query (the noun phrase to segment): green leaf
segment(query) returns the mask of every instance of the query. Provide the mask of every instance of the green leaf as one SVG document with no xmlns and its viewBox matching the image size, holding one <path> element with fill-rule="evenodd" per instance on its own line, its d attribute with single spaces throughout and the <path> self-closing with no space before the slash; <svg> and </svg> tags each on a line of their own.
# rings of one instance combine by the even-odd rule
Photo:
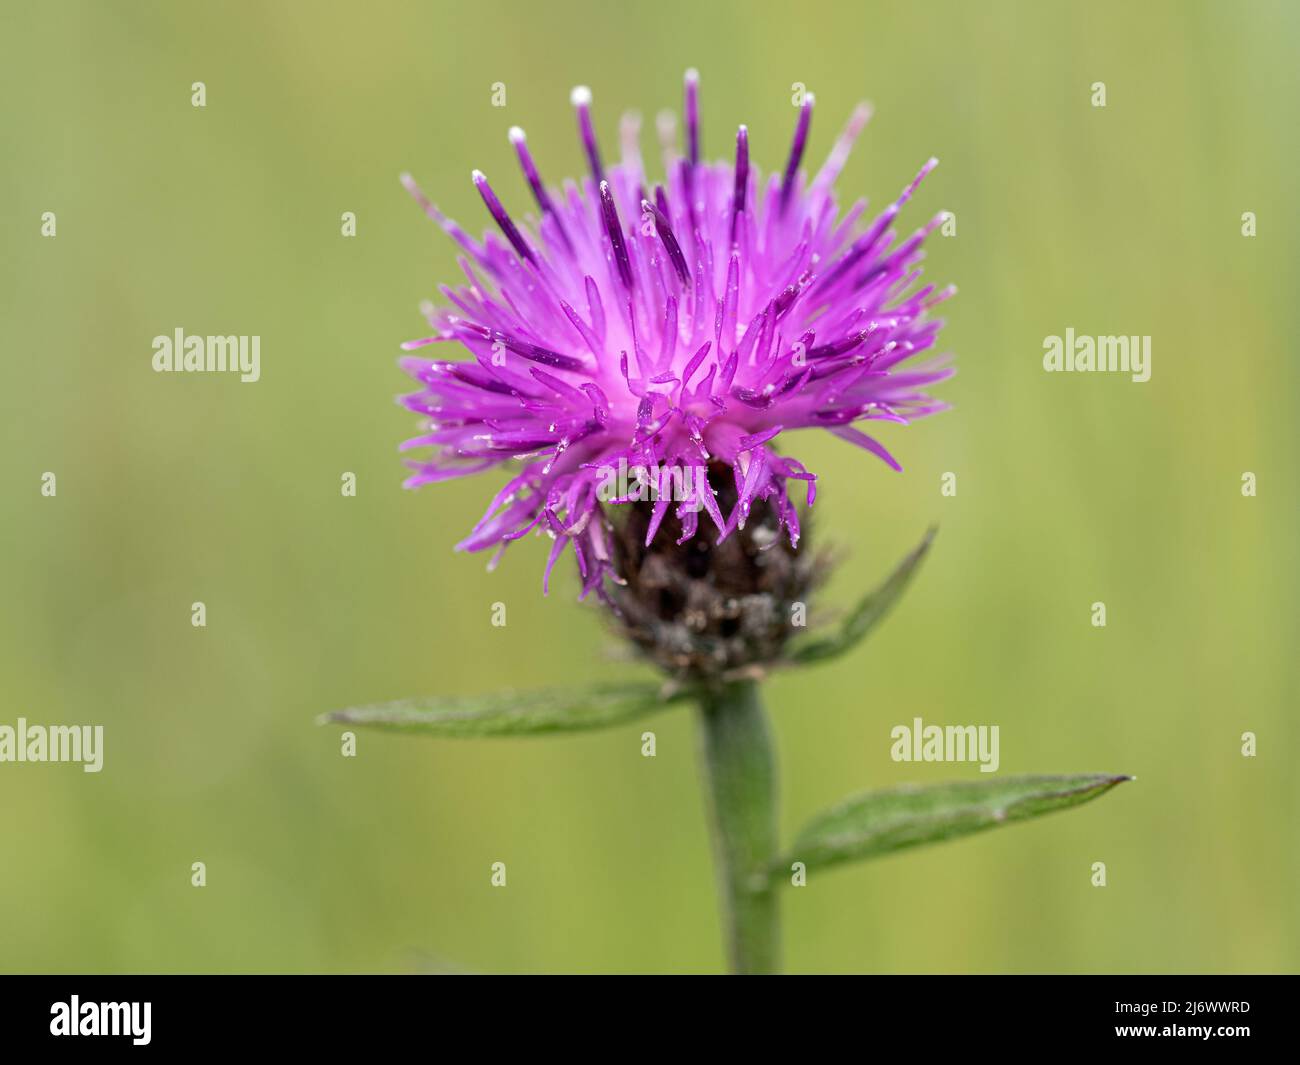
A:
<svg viewBox="0 0 1300 1065">
<path fill-rule="evenodd" d="M 925 787 L 908 785 L 848 799 L 810 822 L 799 834 L 785 857 L 770 868 L 773 880 L 787 873 L 793 861 L 803 862 L 807 869 L 824 868 L 846 861 L 880 857 L 908 847 L 947 840 L 1035 817 L 1090 801 L 1132 777 L 1106 774 L 1011 777 L 999 780 L 961 782 Z"/>
<path fill-rule="evenodd" d="M 802 665 L 839 656 L 856 646 L 887 613 L 904 590 L 929 549 L 937 530 L 932 526 L 915 549 L 900 562 L 884 583 L 865 596 L 844 619 L 838 631 L 828 636 L 812 638 L 794 646 L 786 655 L 787 662 Z"/>
<path fill-rule="evenodd" d="M 522 735 L 578 731 L 614 726 L 665 708 L 692 695 L 688 688 L 668 692 L 662 684 L 644 682 L 597 685 L 582 689 L 495 693 L 483 696 L 418 698 L 347 709 L 322 715 L 317 722 L 365 726 L 448 737 Z"/>
</svg>

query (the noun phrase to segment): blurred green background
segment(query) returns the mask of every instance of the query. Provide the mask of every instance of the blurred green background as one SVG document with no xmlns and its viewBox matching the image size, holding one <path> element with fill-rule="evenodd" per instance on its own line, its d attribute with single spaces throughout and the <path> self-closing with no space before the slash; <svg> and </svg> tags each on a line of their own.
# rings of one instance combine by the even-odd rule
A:
<svg viewBox="0 0 1300 1065">
<path fill-rule="evenodd" d="M 517 545 L 496 573 L 452 550 L 500 482 L 494 476 L 408 494 L 395 449 L 416 421 L 396 406 L 398 343 L 425 331 L 416 304 L 456 274 L 453 248 L 399 188 L 402 169 L 474 232 L 488 221 L 468 178 L 477 165 L 518 213 L 529 203 L 504 134 L 521 124 L 549 180 L 583 171 L 567 91 L 587 82 L 608 155 L 622 110 L 677 107 L 684 68 L 701 69 L 704 150 L 724 155 L 741 120 L 765 170 L 785 162 L 796 80 L 819 96 L 808 161 L 817 166 L 854 102 L 869 97 L 878 110 L 841 182 L 841 198 L 888 202 L 932 153 L 943 161 L 909 208 L 909 229 L 942 208 L 956 212 L 957 236 L 931 239 L 928 278 L 959 285 L 943 338 L 961 370 L 941 391 L 955 411 L 883 434 L 904 475 L 830 437 L 799 440 L 799 456 L 821 475 L 817 530 L 849 552 L 824 601 L 843 604 L 886 572 L 934 520 L 942 527 L 931 559 L 896 613 L 853 657 L 771 683 L 788 833 L 823 806 L 865 787 L 975 775 L 974 766 L 894 764 L 887 733 L 901 721 L 999 724 L 1003 772 L 1122 770 L 1139 779 L 1091 806 L 979 838 L 834 872 L 785 895 L 788 967 L 794 971 L 1296 971 L 1300 957 L 1297 759 L 1296 196 L 1297 8 L 1281 3 L 596 4 L 4 4 L 3 193 L 1 723 L 103 723 L 106 769 L 0 764 L 0 969 L 26 971 L 717 971 L 722 957 L 689 714 L 658 718 L 658 758 L 641 758 L 638 726 L 571 739 L 442 742 L 362 733 L 354 760 L 313 715 L 356 702 L 624 676 L 595 609 L 577 604 L 571 572 L 541 597 L 542 542 Z M 176 329 L 262 336 L 262 381 L 152 373 L 151 338 Z M 1043 337 L 1065 330 L 1153 336 L 1153 380 L 1043 373 Z M 508 889 L 488 886 L 495 860 L 508 863 Z M 942 472 L 958 473 L 958 497 L 940 497 Z M 1258 498 L 1240 495 L 1242 471 L 1258 474 Z M 1090 886 L 1092 862 L 1107 862 L 1109 886 Z M 207 108 L 190 106 L 191 82 L 207 83 Z M 1258 757 L 1240 756 L 1244 730 L 1258 733 Z M 1108 627 L 1089 625 L 1094 600 L 1108 604 Z M 358 236 L 340 236 L 341 212 L 357 213 Z M 342 472 L 358 474 L 357 498 L 340 496 Z M 1257 213 L 1258 237 L 1241 236 L 1241 212 Z M 42 212 L 57 213 L 57 238 L 40 236 Z M 42 472 L 57 473 L 58 497 L 41 497 Z M 207 603 L 207 628 L 189 624 L 194 600 Z M 1092 82 L 1106 82 L 1107 107 L 1090 106 Z M 496 601 L 508 604 L 508 626 L 489 624 Z M 189 886 L 201 859 L 209 886 Z"/>
</svg>

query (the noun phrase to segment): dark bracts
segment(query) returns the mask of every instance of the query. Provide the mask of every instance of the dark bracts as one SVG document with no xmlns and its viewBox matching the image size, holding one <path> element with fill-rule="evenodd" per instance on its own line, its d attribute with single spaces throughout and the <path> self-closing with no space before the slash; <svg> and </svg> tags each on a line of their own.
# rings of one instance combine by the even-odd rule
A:
<svg viewBox="0 0 1300 1065">
<path fill-rule="evenodd" d="M 658 667 L 680 680 L 717 680 L 773 665 L 789 637 L 806 625 L 809 596 L 820 581 L 827 564 L 810 549 L 807 524 L 797 550 L 779 529 L 776 514 L 764 500 L 756 500 L 745 525 L 717 544 L 715 535 L 700 535 L 679 546 L 682 526 L 671 510 L 649 548 L 644 545 L 654 504 L 649 501 L 613 508 L 615 569 L 624 582 L 608 588 L 624 634 Z M 736 492 L 730 469 L 718 466 L 708 472 L 724 514 L 735 504 Z"/>
</svg>

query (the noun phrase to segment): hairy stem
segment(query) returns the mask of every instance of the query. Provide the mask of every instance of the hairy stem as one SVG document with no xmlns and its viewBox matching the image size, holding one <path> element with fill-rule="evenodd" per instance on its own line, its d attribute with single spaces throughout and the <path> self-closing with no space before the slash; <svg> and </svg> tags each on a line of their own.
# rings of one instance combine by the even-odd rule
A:
<svg viewBox="0 0 1300 1065">
<path fill-rule="evenodd" d="M 724 930 L 731 971 L 740 974 L 775 973 L 780 967 L 779 917 L 776 894 L 761 870 L 777 854 L 776 765 L 768 723 L 756 681 L 736 682 L 703 695 L 699 711 L 701 760 L 709 806 Z"/>
</svg>

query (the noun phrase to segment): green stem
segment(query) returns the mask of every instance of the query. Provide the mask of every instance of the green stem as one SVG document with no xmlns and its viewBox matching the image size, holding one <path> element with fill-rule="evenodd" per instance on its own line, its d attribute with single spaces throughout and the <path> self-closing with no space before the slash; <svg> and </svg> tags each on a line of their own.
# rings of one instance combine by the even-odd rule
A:
<svg viewBox="0 0 1300 1065">
<path fill-rule="evenodd" d="M 762 870 L 777 853 L 776 767 L 767 718 L 756 681 L 741 681 L 713 690 L 702 696 L 699 716 L 702 767 L 708 796 L 723 921 L 731 970 L 740 974 L 775 973 L 780 967 L 779 917 L 776 894 Z"/>
</svg>

